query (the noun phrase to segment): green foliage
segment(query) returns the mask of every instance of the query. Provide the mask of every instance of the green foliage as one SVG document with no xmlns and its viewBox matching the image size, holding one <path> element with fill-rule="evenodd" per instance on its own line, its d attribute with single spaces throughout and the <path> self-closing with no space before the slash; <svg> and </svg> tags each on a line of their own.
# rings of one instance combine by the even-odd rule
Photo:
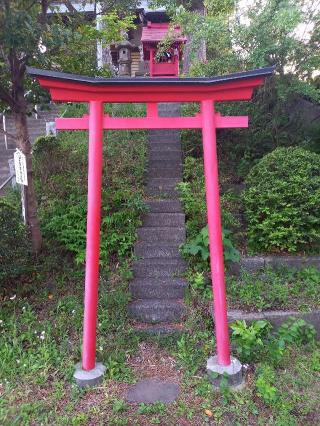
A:
<svg viewBox="0 0 320 426">
<path fill-rule="evenodd" d="M 257 310 L 259 311 L 277 309 L 295 309 L 306 310 L 319 305 L 320 283 L 320 273 L 315 267 L 309 267 L 301 270 L 287 269 L 283 268 L 276 270 L 266 268 L 259 272 L 253 273 L 243 270 L 239 279 L 231 278 L 228 283 L 227 288 L 228 295 L 234 307 L 247 310 Z"/>
<path fill-rule="evenodd" d="M 309 152 L 301 148 L 279 148 L 262 158 L 252 169 L 246 180 L 248 188 L 244 193 L 244 201 L 248 223 L 248 247 L 251 252 L 286 252 L 295 253 L 301 251 L 314 251 L 319 249 L 320 237 L 320 218 L 318 209 L 320 201 L 320 155 Z"/>
<path fill-rule="evenodd" d="M 60 351 L 56 344 L 55 337 L 56 331 L 51 323 L 48 319 L 39 323 L 36 313 L 30 304 L 26 302 L 23 303 L 10 300 L 3 304 L 1 312 L 0 337 L 0 365 L 1 369 L 0 380 L 14 381 L 17 377 L 21 378 L 27 375 L 34 375 L 33 380 L 38 384 L 46 382 L 50 370 L 61 365 L 62 360 L 68 353 L 67 346 Z M 65 364 L 66 370 L 72 368 L 70 361 Z M 11 310 L 12 307 L 16 307 L 14 311 Z"/>
<path fill-rule="evenodd" d="M 301 345 L 309 343 L 314 341 L 316 337 L 316 332 L 313 326 L 302 319 L 296 319 L 292 316 L 288 321 L 282 324 L 278 331 L 278 335 L 280 339 L 282 339 L 285 343 L 290 344 L 294 344 Z"/>
<path fill-rule="evenodd" d="M 140 403 L 139 406 L 137 413 L 141 415 L 148 414 L 163 414 L 165 413 L 167 408 L 165 404 L 161 402 L 155 402 L 157 403 L 150 404 Z"/>
<path fill-rule="evenodd" d="M 232 340 L 236 345 L 236 349 L 241 361 L 245 362 L 249 362 L 257 359 L 260 354 L 264 344 L 264 340 L 271 329 L 271 325 L 268 321 L 262 320 L 256 321 L 249 325 L 244 321 L 239 320 L 234 323 L 230 326 L 232 330 Z"/>
<path fill-rule="evenodd" d="M 65 133 L 55 137 L 40 138 L 36 143 L 34 152 L 36 176 L 42 227 L 47 238 L 58 241 L 66 248 L 75 254 L 76 262 L 83 263 L 85 258 L 87 195 L 87 134 L 83 132 Z M 106 265 L 114 258 L 123 259 L 130 251 L 136 238 L 136 229 L 140 221 L 140 214 L 145 211 L 145 206 L 142 196 L 142 188 L 145 160 L 144 132 L 108 132 L 108 141 L 104 150 L 105 155 L 102 194 L 101 246 L 100 253 L 101 262 Z"/>
<path fill-rule="evenodd" d="M 300 98 L 308 99 L 315 104 L 319 102 L 320 93 L 314 77 L 319 67 L 319 13 L 311 2 L 289 0 L 281 1 L 275 0 L 255 1 L 245 5 L 227 0 L 216 2 L 206 2 L 206 14 L 197 13 L 202 7 L 195 2 L 185 3 L 183 8 L 177 6 L 181 3 L 174 1 L 163 1 L 170 4 L 176 19 L 190 36 L 191 46 L 186 49 L 185 56 L 191 63 L 190 74 L 197 76 L 209 76 L 229 73 L 244 69 L 248 70 L 264 66 L 276 65 L 276 75 L 268 79 L 263 86 L 256 90 L 251 102 L 235 102 L 217 106 L 218 110 L 226 115 L 249 115 L 251 125 L 245 131 L 236 129 L 220 131 L 224 142 L 218 145 L 220 165 L 229 171 L 229 176 L 236 181 L 243 180 L 258 158 L 280 146 L 305 145 L 316 152 L 319 132 L 311 130 L 314 126 L 304 115 L 303 107 L 299 104 Z M 199 61 L 199 53 L 202 49 L 204 40 L 206 44 L 206 58 Z M 193 139 L 196 131 L 187 131 L 183 133 Z"/>
<path fill-rule="evenodd" d="M 179 364 L 185 369 L 185 373 L 186 377 L 192 377 L 199 369 L 203 364 L 204 360 L 209 356 L 211 349 L 214 345 L 214 340 L 212 334 L 212 332 L 205 329 L 206 330 L 197 330 L 191 334 L 184 334 L 175 342 L 176 346 L 174 353 L 176 357 Z"/>
<path fill-rule="evenodd" d="M 28 271 L 31 266 L 30 247 L 26 227 L 23 225 L 19 202 L 15 201 L 15 205 L 11 203 L 4 198 L 0 198 L 0 226 L 1 232 L 0 255 L 0 281 L 3 282 L 8 279 L 16 276 Z"/>
<path fill-rule="evenodd" d="M 126 402 L 122 399 L 118 399 L 120 400 L 115 400 L 112 407 L 112 410 L 117 413 L 121 413 L 127 411 L 128 407 Z"/>
<path fill-rule="evenodd" d="M 255 382 L 256 387 L 258 396 L 261 397 L 266 404 L 273 404 L 277 401 L 278 397 L 278 393 L 277 388 L 273 385 L 276 381 L 275 372 L 271 366 L 263 365 L 259 370 L 259 372 Z"/>
<path fill-rule="evenodd" d="M 247 363 L 252 362 L 259 362 L 266 361 L 271 365 L 278 366 L 282 361 L 287 350 L 294 345 L 300 346 L 308 344 L 312 344 L 315 342 L 316 332 L 313 326 L 302 319 L 291 317 L 280 326 L 277 332 L 272 332 L 273 328 L 269 321 L 263 320 L 254 321 L 249 325 L 244 321 L 237 321 L 230 326 L 232 330 L 231 340 L 235 344 L 236 350 L 239 356 L 240 360 Z"/>
<path fill-rule="evenodd" d="M 192 239 L 187 243 L 182 246 L 182 253 L 193 256 L 200 256 L 202 261 L 206 262 L 209 258 L 209 244 L 208 225 L 207 227 L 202 228 L 199 234 L 193 239 Z M 240 254 L 238 250 L 234 246 L 230 237 L 231 232 L 223 228 L 222 231 L 222 235 L 224 251 L 224 258 L 225 262 L 239 262 L 240 258 Z"/>
<path fill-rule="evenodd" d="M 209 244 L 206 207 L 204 177 L 202 161 L 192 157 L 186 157 L 184 164 L 184 181 L 178 185 L 180 198 L 183 203 L 187 219 L 186 226 L 188 241 L 182 248 L 182 252 L 186 255 L 190 255 L 194 258 L 195 266 L 199 268 L 203 268 L 207 269 L 209 256 Z M 222 231 L 224 250 L 224 257 L 226 262 L 231 261 L 235 262 L 239 261 L 240 256 L 238 251 L 234 246 L 230 230 L 225 227 L 229 227 L 233 228 L 236 222 L 230 210 L 227 208 L 228 204 L 227 197 L 224 197 L 221 203 L 227 207 L 222 209 L 222 215 L 223 227 Z"/>
</svg>

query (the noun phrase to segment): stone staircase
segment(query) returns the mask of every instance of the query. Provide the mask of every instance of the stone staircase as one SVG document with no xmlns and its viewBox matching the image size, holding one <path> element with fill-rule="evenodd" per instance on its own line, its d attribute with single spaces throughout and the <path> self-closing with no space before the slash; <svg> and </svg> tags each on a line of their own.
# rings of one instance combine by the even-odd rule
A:
<svg viewBox="0 0 320 426">
<path fill-rule="evenodd" d="M 134 251 L 137 258 L 133 264 L 134 280 L 129 284 L 133 300 L 129 305 L 129 314 L 135 321 L 135 328 L 143 331 L 159 333 L 169 333 L 181 328 L 179 324 L 185 313 L 185 307 L 183 300 L 187 284 L 181 276 L 185 270 L 185 264 L 179 253 L 179 245 L 185 242 L 185 219 L 175 186 L 182 180 L 182 166 L 180 136 L 180 130 L 150 130 L 149 134 L 148 149 L 148 167 L 146 187 L 148 211 L 144 216 L 142 226 L 138 231 L 138 240 L 135 245 Z M 180 104 L 158 104 L 159 116 L 180 116 Z"/>
<path fill-rule="evenodd" d="M 15 136 L 16 132 L 14 121 L 10 115 L 6 115 L 6 132 L 11 136 L 7 136 L 7 145 L 5 142 L 5 137 L 3 131 L 3 121 L 1 115 L 0 126 L 0 185 L 7 179 L 10 174 L 8 159 L 9 160 L 13 158 L 13 154 L 16 148 Z M 52 105 L 49 110 L 41 111 L 38 114 L 38 118 L 34 115 L 27 118 L 30 139 L 32 144 L 40 136 L 46 134 L 46 122 L 54 121 L 58 114 L 58 110 L 56 106 Z M 1 196 L 4 192 L 4 188 L 0 193 Z"/>
</svg>

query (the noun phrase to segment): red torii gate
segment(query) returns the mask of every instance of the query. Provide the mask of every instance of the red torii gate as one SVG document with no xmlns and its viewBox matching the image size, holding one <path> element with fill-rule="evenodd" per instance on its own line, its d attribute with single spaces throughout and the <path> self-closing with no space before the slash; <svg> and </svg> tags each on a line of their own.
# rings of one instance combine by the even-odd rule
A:
<svg viewBox="0 0 320 426">
<path fill-rule="evenodd" d="M 98 291 L 101 198 L 103 147 L 103 129 L 172 129 L 195 128 L 202 129 L 205 180 L 209 238 L 210 260 L 214 299 L 214 313 L 217 348 L 217 366 L 219 372 L 229 372 L 232 362 L 230 355 L 227 314 L 219 194 L 218 169 L 216 141 L 216 129 L 225 128 L 248 127 L 248 116 L 224 117 L 215 111 L 213 102 L 250 100 L 255 87 L 262 85 L 265 79 L 274 72 L 273 66 L 224 76 L 199 78 L 96 78 L 31 68 L 27 72 L 39 81 L 40 85 L 50 91 L 52 100 L 62 102 L 89 102 L 89 114 L 79 118 L 56 118 L 56 128 L 60 130 L 89 130 L 88 185 L 87 235 L 83 343 L 82 362 L 75 377 L 79 385 L 88 385 L 97 383 L 103 375 L 104 366 L 96 364 L 96 334 Z M 103 103 L 135 102 L 147 104 L 147 117 L 127 118 L 115 118 L 103 113 Z M 200 102 L 201 112 L 192 117 L 158 117 L 157 106 L 158 102 Z"/>
</svg>

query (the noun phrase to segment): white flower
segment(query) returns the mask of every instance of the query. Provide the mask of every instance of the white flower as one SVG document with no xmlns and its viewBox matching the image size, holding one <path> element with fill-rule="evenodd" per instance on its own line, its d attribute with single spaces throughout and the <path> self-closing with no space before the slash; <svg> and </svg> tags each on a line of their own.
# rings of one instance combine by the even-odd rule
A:
<svg viewBox="0 0 320 426">
<path fill-rule="evenodd" d="M 75 314 L 75 310 L 72 310 L 72 314 Z"/>
<path fill-rule="evenodd" d="M 3 326 L 3 320 L 0 320 L 0 326 Z"/>
<path fill-rule="evenodd" d="M 20 360 L 18 359 L 15 361 L 19 364 L 20 364 Z"/>
<path fill-rule="evenodd" d="M 101 347 L 100 345 L 99 350 L 102 351 L 103 349 L 102 345 Z"/>
<path fill-rule="evenodd" d="M 45 338 L 44 334 L 42 334 L 39 336 L 41 340 L 44 340 Z"/>
<path fill-rule="evenodd" d="M 44 335 L 45 333 L 44 329 L 41 333 L 41 335 Z"/>
<path fill-rule="evenodd" d="M 16 294 L 11 297 L 10 296 L 10 300 L 15 300 L 16 298 Z"/>
<path fill-rule="evenodd" d="M 25 305 L 24 307 L 23 305 L 22 310 L 25 311 L 26 309 Z"/>
</svg>

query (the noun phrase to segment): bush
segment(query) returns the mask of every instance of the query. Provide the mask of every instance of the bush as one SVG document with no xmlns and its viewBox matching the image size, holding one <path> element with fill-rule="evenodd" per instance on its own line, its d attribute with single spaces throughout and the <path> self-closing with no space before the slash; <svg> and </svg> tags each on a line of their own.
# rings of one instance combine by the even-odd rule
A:
<svg viewBox="0 0 320 426">
<path fill-rule="evenodd" d="M 320 155 L 310 152 L 298 147 L 279 148 L 264 157 L 253 167 L 246 180 L 247 188 L 243 195 L 248 225 L 248 247 L 250 252 L 285 252 L 294 253 L 303 251 L 314 252 L 319 249 L 320 235 L 320 217 L 319 213 L 320 197 Z"/>
<path fill-rule="evenodd" d="M 30 257 L 30 248 L 26 228 L 22 222 L 20 211 L 3 198 L 0 198 L 0 227 L 1 231 L 0 254 L 0 281 L 4 281 L 8 279 L 16 276 L 24 272 L 28 269 Z"/>
<path fill-rule="evenodd" d="M 83 263 L 85 259 L 87 196 L 87 166 L 88 136 L 87 132 L 60 132 L 57 137 L 44 137 L 37 140 L 34 150 L 36 184 L 42 228 L 45 238 L 62 244 L 66 249 L 75 254 L 76 263 Z M 110 262 L 124 259 L 130 252 L 136 237 L 136 229 L 140 222 L 140 216 L 146 209 L 143 199 L 142 192 L 143 179 L 145 166 L 145 133 L 141 131 L 137 132 L 123 131 L 109 132 L 107 136 L 107 142 L 104 146 L 104 159 L 102 193 L 101 220 L 101 233 L 100 256 L 101 264 L 106 265 Z M 134 114 L 134 109 L 118 107 L 117 114 Z"/>
</svg>

